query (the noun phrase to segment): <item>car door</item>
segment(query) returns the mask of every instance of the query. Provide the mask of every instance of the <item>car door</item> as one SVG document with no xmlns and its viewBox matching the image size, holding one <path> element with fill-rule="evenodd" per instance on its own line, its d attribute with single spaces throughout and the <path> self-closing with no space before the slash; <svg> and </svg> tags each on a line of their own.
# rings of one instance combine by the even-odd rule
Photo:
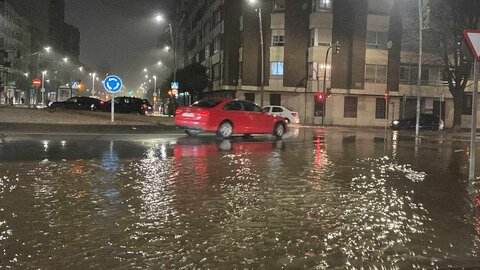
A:
<svg viewBox="0 0 480 270">
<path fill-rule="evenodd" d="M 64 106 L 65 109 L 77 109 L 78 103 L 78 98 L 69 98 L 69 99 L 65 101 Z"/>
<path fill-rule="evenodd" d="M 268 133 L 273 130 L 271 118 L 268 113 L 264 113 L 262 109 L 254 103 L 246 101 L 241 101 L 242 105 L 248 118 L 247 129 L 248 127 L 248 132 L 253 134 L 258 133 Z"/>
<path fill-rule="evenodd" d="M 224 120 L 228 120 L 232 121 L 234 130 L 234 133 L 248 133 L 248 127 L 249 119 L 247 114 L 246 114 L 242 105 L 239 101 L 231 101 L 224 105 L 223 110 L 223 117 L 222 121 Z"/>
</svg>

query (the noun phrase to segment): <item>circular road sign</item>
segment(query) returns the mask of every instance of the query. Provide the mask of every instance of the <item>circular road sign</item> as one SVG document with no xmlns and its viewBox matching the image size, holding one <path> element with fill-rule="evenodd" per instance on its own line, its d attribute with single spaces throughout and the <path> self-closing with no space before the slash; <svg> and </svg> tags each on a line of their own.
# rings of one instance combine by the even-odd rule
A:
<svg viewBox="0 0 480 270">
<path fill-rule="evenodd" d="M 121 79 L 117 76 L 113 75 L 111 75 L 104 79 L 104 87 L 106 90 L 107 91 L 111 93 L 116 93 L 121 90 L 123 84 Z"/>
<path fill-rule="evenodd" d="M 41 83 L 41 79 L 37 78 L 34 78 L 32 82 L 33 86 L 37 86 L 36 87 L 40 86 L 42 82 Z"/>
</svg>

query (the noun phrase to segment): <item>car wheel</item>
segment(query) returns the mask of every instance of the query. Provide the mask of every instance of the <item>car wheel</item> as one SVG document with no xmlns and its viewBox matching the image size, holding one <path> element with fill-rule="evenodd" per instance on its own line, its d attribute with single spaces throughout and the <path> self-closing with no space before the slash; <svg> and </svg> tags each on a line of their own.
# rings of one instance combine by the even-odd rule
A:
<svg viewBox="0 0 480 270">
<path fill-rule="evenodd" d="M 278 138 L 282 138 L 285 133 L 285 127 L 283 123 L 279 122 L 277 123 L 276 123 L 273 131 L 273 135 Z"/>
<path fill-rule="evenodd" d="M 233 126 L 231 122 L 226 121 L 222 123 L 218 129 L 217 134 L 220 137 L 224 139 L 227 139 L 231 137 L 233 133 Z"/>
<path fill-rule="evenodd" d="M 200 133 L 200 131 L 196 130 L 185 130 L 185 132 L 188 136 L 195 137 L 199 135 Z"/>
</svg>

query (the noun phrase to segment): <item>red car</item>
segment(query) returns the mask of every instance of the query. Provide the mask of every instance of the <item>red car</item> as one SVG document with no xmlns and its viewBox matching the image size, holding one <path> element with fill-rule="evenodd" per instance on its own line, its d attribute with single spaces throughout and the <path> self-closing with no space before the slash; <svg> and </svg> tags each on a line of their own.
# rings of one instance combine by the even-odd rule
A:
<svg viewBox="0 0 480 270">
<path fill-rule="evenodd" d="M 252 102 L 228 99 L 207 99 L 199 101 L 188 107 L 181 107 L 177 109 L 174 123 L 179 128 L 185 129 L 186 133 L 190 136 L 195 136 L 202 132 L 216 132 L 218 136 L 225 139 L 229 138 L 234 134 L 242 134 L 247 136 L 253 134 L 272 134 L 280 139 L 286 132 L 287 123 L 283 117 L 263 113 L 261 108 Z"/>
</svg>

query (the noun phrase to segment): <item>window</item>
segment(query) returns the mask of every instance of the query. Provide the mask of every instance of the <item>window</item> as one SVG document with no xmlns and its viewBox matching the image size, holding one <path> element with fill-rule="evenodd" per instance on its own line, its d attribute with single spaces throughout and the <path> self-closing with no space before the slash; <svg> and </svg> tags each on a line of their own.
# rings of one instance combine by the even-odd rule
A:
<svg viewBox="0 0 480 270">
<path fill-rule="evenodd" d="M 212 47 L 211 54 L 212 55 L 215 53 L 219 52 L 221 49 L 221 36 L 217 36 L 216 39 L 215 37 L 212 43 Z"/>
<path fill-rule="evenodd" d="M 310 46 L 330 46 L 332 39 L 332 29 L 324 28 L 312 28 L 310 31 Z"/>
<path fill-rule="evenodd" d="M 280 107 L 273 107 L 272 110 L 272 112 L 282 113 L 283 111 L 284 110 Z"/>
<path fill-rule="evenodd" d="M 405 84 L 409 84 L 413 85 L 417 84 L 418 72 L 418 66 L 401 65 L 400 70 L 400 83 Z M 430 80 L 430 67 L 422 67 L 422 84 L 428 84 Z"/>
<path fill-rule="evenodd" d="M 384 32 L 380 32 L 368 31 L 367 32 L 366 44 L 368 48 L 380 48 L 385 49 L 388 41 L 388 33 Z"/>
<path fill-rule="evenodd" d="M 260 107 L 253 103 L 249 102 L 241 102 L 241 104 L 242 104 L 245 111 L 252 112 L 260 112 L 263 110 Z"/>
<path fill-rule="evenodd" d="M 245 100 L 252 102 L 255 102 L 255 94 L 253 93 L 245 93 L 244 96 L 245 96 Z"/>
<path fill-rule="evenodd" d="M 284 62 L 271 62 L 271 75 L 274 76 L 283 76 L 284 72 Z"/>
<path fill-rule="evenodd" d="M 243 109 L 240 102 L 238 101 L 232 101 L 234 102 L 227 103 L 224 107 L 223 109 L 225 110 L 236 111 L 242 111 Z"/>
<path fill-rule="evenodd" d="M 220 64 L 216 64 L 212 66 L 213 74 L 213 79 L 214 81 L 220 79 Z"/>
<path fill-rule="evenodd" d="M 322 12 L 329 11 L 332 7 L 332 1 L 334 0 L 312 0 L 312 10 L 315 12 Z"/>
<path fill-rule="evenodd" d="M 270 107 L 266 107 L 262 109 L 262 112 L 265 113 L 269 113 L 270 111 Z"/>
<path fill-rule="evenodd" d="M 212 25 L 216 25 L 222 21 L 223 17 L 222 11 L 222 7 L 220 6 L 218 9 L 213 12 L 212 21 Z"/>
<path fill-rule="evenodd" d="M 272 47 L 280 47 L 284 46 L 284 36 L 282 35 L 274 35 L 272 38 Z"/>
<path fill-rule="evenodd" d="M 281 11 L 285 10 L 285 0 L 274 0 L 273 3 L 273 7 L 274 11 Z"/>
<path fill-rule="evenodd" d="M 270 104 L 273 105 L 277 106 L 281 106 L 281 95 L 279 94 L 270 94 Z"/>
<path fill-rule="evenodd" d="M 206 100 L 201 100 L 194 103 L 192 106 L 198 107 L 213 108 L 217 106 L 217 105 L 221 103 L 221 100 L 213 99 L 204 99 Z"/>
<path fill-rule="evenodd" d="M 368 64 L 364 67 L 366 67 L 365 76 L 365 82 L 370 83 L 385 83 L 387 80 L 387 66 L 383 65 L 368 65 Z"/>
<path fill-rule="evenodd" d="M 344 117 L 347 118 L 357 118 L 357 110 L 358 98 L 356 97 L 345 97 L 344 100 Z"/>
<path fill-rule="evenodd" d="M 378 119 L 385 119 L 386 115 L 386 102 L 384 98 L 377 98 L 376 101 L 376 111 L 375 118 Z"/>
<path fill-rule="evenodd" d="M 463 95 L 462 106 L 462 115 L 472 115 L 472 95 L 470 94 L 465 94 Z"/>
</svg>

